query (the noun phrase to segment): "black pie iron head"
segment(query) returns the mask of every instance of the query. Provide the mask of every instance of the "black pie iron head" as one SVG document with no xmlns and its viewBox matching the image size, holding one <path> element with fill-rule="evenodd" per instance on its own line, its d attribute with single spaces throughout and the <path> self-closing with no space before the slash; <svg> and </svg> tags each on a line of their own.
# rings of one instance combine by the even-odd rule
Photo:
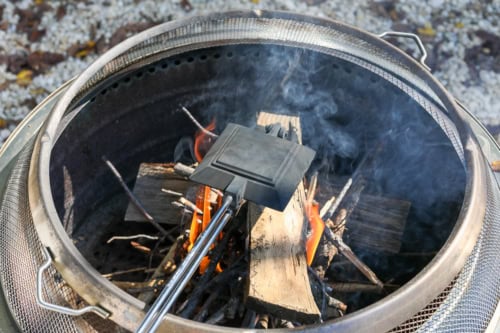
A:
<svg viewBox="0 0 500 333">
<path fill-rule="evenodd" d="M 307 147 L 294 142 L 266 134 L 262 128 L 251 129 L 237 124 L 229 123 L 217 140 L 205 156 L 203 160 L 190 177 L 192 181 L 213 187 L 235 196 L 238 201 L 243 199 L 280 211 L 284 210 L 312 161 L 315 155 L 315 151 Z"/>
</svg>

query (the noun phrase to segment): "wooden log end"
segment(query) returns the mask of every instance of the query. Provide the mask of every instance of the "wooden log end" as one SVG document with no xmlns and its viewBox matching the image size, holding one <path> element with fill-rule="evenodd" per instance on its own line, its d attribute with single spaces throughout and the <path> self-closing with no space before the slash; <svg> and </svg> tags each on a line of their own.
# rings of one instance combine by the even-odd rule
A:
<svg viewBox="0 0 500 333">
<path fill-rule="evenodd" d="M 317 323 L 321 321 L 321 314 L 318 308 L 316 308 L 316 311 L 311 311 L 311 307 L 293 308 L 285 306 L 280 305 L 275 303 L 267 303 L 264 299 L 260 299 L 255 297 L 248 297 L 246 301 L 247 307 L 259 313 L 268 313 L 278 318 L 279 318 L 295 322 L 299 322 L 303 324 L 312 324 Z"/>
</svg>

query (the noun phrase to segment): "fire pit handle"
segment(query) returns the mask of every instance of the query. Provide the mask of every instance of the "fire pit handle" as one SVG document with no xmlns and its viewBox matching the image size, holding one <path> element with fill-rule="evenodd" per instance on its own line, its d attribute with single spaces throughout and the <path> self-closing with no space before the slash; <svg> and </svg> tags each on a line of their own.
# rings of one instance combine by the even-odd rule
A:
<svg viewBox="0 0 500 333">
<path fill-rule="evenodd" d="M 397 37 L 408 38 L 413 39 L 416 43 L 418 48 L 421 53 L 421 57 L 418 60 L 422 66 L 428 70 L 429 71 L 431 71 L 430 67 L 425 63 L 428 54 L 419 36 L 413 33 L 402 32 L 392 31 L 383 32 L 383 33 L 377 36 L 380 38 L 391 37 Z"/>
<path fill-rule="evenodd" d="M 107 319 L 110 315 L 110 313 L 103 309 L 97 306 L 89 306 L 79 309 L 74 309 L 50 303 L 44 300 L 42 291 L 43 287 L 43 274 L 46 269 L 52 264 L 52 257 L 50 253 L 46 247 L 42 247 L 43 253 L 46 258 L 46 260 L 40 267 L 37 273 L 37 278 L 36 301 L 39 306 L 45 309 L 56 312 L 64 314 L 74 316 L 78 316 L 90 312 L 96 313 L 96 314 L 105 319 Z"/>
</svg>

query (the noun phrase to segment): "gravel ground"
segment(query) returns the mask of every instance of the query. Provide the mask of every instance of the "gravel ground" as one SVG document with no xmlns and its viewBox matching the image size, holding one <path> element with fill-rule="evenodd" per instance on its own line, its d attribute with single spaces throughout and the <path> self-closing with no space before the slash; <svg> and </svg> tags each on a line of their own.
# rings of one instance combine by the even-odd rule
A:
<svg viewBox="0 0 500 333">
<path fill-rule="evenodd" d="M 320 0 L 243 0 L 234 1 L 210 0 L 155 1 L 147 0 L 105 0 L 53 1 L 1 0 L 0 8 L 0 145 L 31 109 L 64 82 L 81 72 L 98 56 L 127 37 L 158 23 L 197 14 L 234 9 L 268 9 L 292 11 L 337 19 L 374 33 L 390 30 L 413 32 L 420 35 L 430 54 L 428 62 L 434 73 L 455 96 L 462 100 L 500 142 L 500 39 L 500 0 L 469 1 L 463 0 L 430 0 L 426 1 L 408 0 L 379 1 L 343 0 L 328 1 Z M 399 45 L 404 49 L 410 51 L 415 47 L 410 43 Z"/>
</svg>

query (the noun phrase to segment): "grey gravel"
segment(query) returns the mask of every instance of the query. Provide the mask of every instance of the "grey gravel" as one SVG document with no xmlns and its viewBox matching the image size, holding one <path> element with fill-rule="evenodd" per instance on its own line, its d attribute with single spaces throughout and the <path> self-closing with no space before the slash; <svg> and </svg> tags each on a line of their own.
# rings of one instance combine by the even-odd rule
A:
<svg viewBox="0 0 500 333">
<path fill-rule="evenodd" d="M 49 7 L 42 15 L 38 28 L 45 29 L 45 34 L 38 41 L 30 42 L 26 33 L 18 30 L 19 17 L 15 9 L 33 9 L 37 6 L 31 0 L 10 1 L 2 0 L 0 6 L 3 10 L 0 26 L 0 119 L 6 120 L 6 127 L 0 129 L 0 144 L 11 132 L 17 123 L 24 118 L 33 107 L 59 86 L 85 69 L 98 55 L 99 50 L 92 49 L 85 57 L 77 58 L 68 54 L 68 50 L 76 44 L 102 39 L 105 45 L 118 29 L 130 23 L 145 22 L 161 22 L 193 15 L 236 9 L 261 9 L 284 10 L 336 19 L 377 34 L 389 30 L 399 30 L 419 33 L 430 53 L 429 64 L 437 78 L 475 114 L 492 132 L 500 142 L 500 45 L 495 44 L 500 42 L 500 1 L 494 0 L 487 1 L 443 0 L 413 1 L 408 0 L 390 1 L 363 1 L 357 0 L 313 1 L 318 5 L 308 5 L 306 0 L 245 0 L 233 1 L 211 0 L 190 0 L 194 9 L 187 13 L 177 1 L 125 0 L 49 1 L 41 4 Z M 31 53 L 36 51 L 49 51 L 65 55 L 65 60 L 48 68 L 34 77 L 31 83 L 24 87 L 16 84 L 16 73 L 9 72 L 5 57 L 14 54 Z M 481 38 L 477 31 L 484 31 L 499 38 L 490 42 Z M 412 43 L 402 41 L 400 45 L 405 50 L 416 51 Z M 56 10 L 62 5 L 67 13 L 58 19 Z"/>
</svg>

